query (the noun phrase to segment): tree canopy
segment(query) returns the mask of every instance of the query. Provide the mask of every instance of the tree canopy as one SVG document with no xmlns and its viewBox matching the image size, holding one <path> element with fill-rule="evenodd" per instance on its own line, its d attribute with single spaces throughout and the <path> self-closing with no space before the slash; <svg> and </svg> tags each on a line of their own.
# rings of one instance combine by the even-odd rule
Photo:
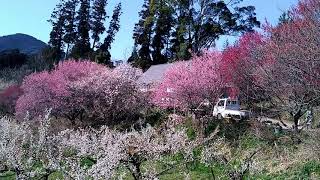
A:
<svg viewBox="0 0 320 180">
<path fill-rule="evenodd" d="M 184 60 L 190 59 L 192 53 L 199 54 L 205 49 L 209 49 L 215 46 L 215 42 L 221 35 L 237 35 L 246 32 L 253 31 L 254 27 L 259 27 L 261 23 L 257 20 L 254 6 L 241 6 L 240 0 L 231 0 L 230 2 L 211 0 L 202 1 L 188 0 L 145 0 L 142 9 L 139 14 L 140 20 L 135 26 L 133 37 L 135 41 L 135 48 L 138 52 L 138 56 L 129 59 L 137 66 L 145 69 L 152 65 L 165 63 L 169 61 Z"/>
</svg>

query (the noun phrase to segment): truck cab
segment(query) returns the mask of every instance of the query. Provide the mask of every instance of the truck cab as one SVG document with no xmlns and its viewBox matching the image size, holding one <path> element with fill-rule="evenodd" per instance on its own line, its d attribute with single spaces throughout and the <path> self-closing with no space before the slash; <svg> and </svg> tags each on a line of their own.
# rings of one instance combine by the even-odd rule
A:
<svg viewBox="0 0 320 180">
<path fill-rule="evenodd" d="M 220 98 L 216 104 L 215 104 L 213 112 L 213 116 L 217 118 L 218 119 L 228 118 L 232 118 L 237 120 L 241 120 L 249 118 L 249 111 L 247 111 L 241 110 L 239 101 L 238 99 L 226 98 Z"/>
</svg>

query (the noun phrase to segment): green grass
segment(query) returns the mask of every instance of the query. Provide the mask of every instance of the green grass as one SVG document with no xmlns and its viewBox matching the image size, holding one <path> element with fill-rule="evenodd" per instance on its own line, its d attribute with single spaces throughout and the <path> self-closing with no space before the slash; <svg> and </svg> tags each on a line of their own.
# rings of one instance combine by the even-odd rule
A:
<svg viewBox="0 0 320 180">
<path fill-rule="evenodd" d="M 55 172 L 51 174 L 50 173 L 49 180 L 55 180 L 59 179 L 60 180 L 64 179 L 63 176 L 64 175 L 60 172 Z"/>
<path fill-rule="evenodd" d="M 299 179 L 303 180 L 316 179 L 320 179 L 320 162 L 314 161 L 310 161 L 303 163 L 287 170 L 283 172 L 275 174 L 270 174 L 266 172 L 258 173 L 247 177 L 247 179 L 257 179 L 270 180 L 277 179 L 275 180 Z"/>
<path fill-rule="evenodd" d="M 165 174 L 161 175 L 159 179 L 164 180 L 175 180 L 184 179 L 187 173 L 191 179 L 200 180 L 206 180 L 213 179 L 213 173 L 216 179 L 226 180 L 229 179 L 228 174 L 229 170 L 233 167 L 223 165 L 218 163 L 210 165 L 209 167 L 201 163 L 197 162 L 193 162 L 185 166 L 181 166 L 173 169 L 169 171 Z M 271 174 L 265 171 L 261 172 L 255 173 L 245 176 L 245 179 L 251 180 L 252 179 L 270 180 L 277 179 L 275 180 L 298 179 L 320 179 L 320 162 L 312 160 L 301 164 L 282 172 L 274 174 Z M 12 172 L 7 172 L 0 175 L 0 180 L 15 180 L 15 174 Z M 129 180 L 133 180 L 133 178 L 127 170 L 123 167 L 118 170 L 122 172 L 116 173 L 119 175 L 124 172 L 126 172 L 124 179 Z M 57 172 L 50 174 L 49 178 L 50 180 L 63 179 L 62 173 Z M 159 162 L 157 163 L 158 169 L 163 168 Z M 146 163 L 145 167 L 154 164 L 154 162 L 150 163 Z"/>
<path fill-rule="evenodd" d="M 15 180 L 16 178 L 15 173 L 13 172 L 9 172 L 11 171 L 7 172 L 2 174 L 0 174 L 0 179 L 3 180 Z"/>
</svg>

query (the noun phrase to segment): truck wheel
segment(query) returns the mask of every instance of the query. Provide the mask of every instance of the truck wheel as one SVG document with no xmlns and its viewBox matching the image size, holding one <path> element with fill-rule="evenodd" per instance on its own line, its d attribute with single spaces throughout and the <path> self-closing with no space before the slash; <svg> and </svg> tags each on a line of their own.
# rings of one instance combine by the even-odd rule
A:
<svg viewBox="0 0 320 180">
<path fill-rule="evenodd" d="M 217 117 L 218 120 L 222 120 L 223 118 L 221 114 L 218 114 Z"/>
</svg>

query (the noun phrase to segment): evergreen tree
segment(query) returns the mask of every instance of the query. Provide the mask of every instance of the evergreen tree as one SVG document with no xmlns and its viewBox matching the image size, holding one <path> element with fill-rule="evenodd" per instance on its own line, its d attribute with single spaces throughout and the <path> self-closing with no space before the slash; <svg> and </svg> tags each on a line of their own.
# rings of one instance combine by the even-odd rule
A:
<svg viewBox="0 0 320 180">
<path fill-rule="evenodd" d="M 171 42 L 171 51 L 174 59 L 177 60 L 183 60 L 191 58 L 192 39 L 191 34 L 193 21 L 192 23 L 193 18 L 193 14 L 195 10 L 193 8 L 193 0 L 177 0 L 175 6 L 176 15 L 175 20 L 175 31 L 172 32 L 171 37 L 172 35 Z"/>
<path fill-rule="evenodd" d="M 72 56 L 77 59 L 82 58 L 86 58 L 88 57 L 90 52 L 91 52 L 90 42 L 90 38 L 89 34 L 90 30 L 90 1 L 92 0 L 80 0 L 80 7 L 78 11 L 77 18 L 77 35 L 78 35 L 76 40 L 75 45 L 72 51 Z"/>
<path fill-rule="evenodd" d="M 94 60 L 101 63 L 111 65 L 111 55 L 109 51 L 111 49 L 111 45 L 115 38 L 115 34 L 119 31 L 120 28 L 121 2 L 115 7 L 111 21 L 107 32 L 107 36 L 101 45 L 100 36 L 104 33 L 106 29 L 104 25 L 107 17 L 107 14 L 105 9 L 107 4 L 107 0 L 61 0 L 55 8 L 49 21 L 53 26 L 49 41 L 50 49 L 46 50 L 47 57 L 56 62 L 61 59 L 64 52 L 66 50 L 65 58 L 68 56 L 78 59 L 83 58 Z M 92 32 L 91 37 L 93 39 L 90 39 L 90 32 Z M 90 46 L 90 42 L 93 42 L 92 47 Z M 93 1 L 92 8 L 91 7 L 91 1 Z M 68 52 L 71 48 L 71 53 Z M 66 45 L 66 49 L 65 48 L 64 45 Z"/>
<path fill-rule="evenodd" d="M 93 4 L 92 18 L 91 25 L 92 36 L 93 42 L 92 48 L 94 49 L 96 47 L 96 43 L 99 42 L 100 38 L 100 35 L 103 34 L 106 29 L 104 25 L 105 19 L 106 21 L 107 15 L 106 10 L 107 0 L 95 0 Z"/>
<path fill-rule="evenodd" d="M 127 59 L 128 63 L 133 63 L 139 58 L 137 50 L 137 46 L 135 45 L 134 45 L 131 55 L 128 59 L 128 61 Z"/>
<path fill-rule="evenodd" d="M 97 50 L 95 56 L 95 61 L 96 63 L 103 64 L 111 68 L 115 67 L 114 66 L 112 61 L 111 60 L 111 55 L 109 51 L 105 51 L 107 52 L 101 50 Z"/>
<path fill-rule="evenodd" d="M 109 66 L 113 66 L 111 62 L 111 55 L 109 51 L 111 49 L 111 45 L 115 38 L 116 33 L 120 30 L 120 19 L 122 6 L 120 2 L 115 8 L 113 12 L 112 18 L 109 25 L 106 38 L 104 39 L 104 43 L 101 45 L 99 50 L 98 51 L 98 57 L 96 57 L 96 61 L 99 63 L 105 64 Z"/>
<path fill-rule="evenodd" d="M 145 0 L 143 5 L 143 9 L 139 12 L 140 19 L 138 23 L 135 25 L 134 30 L 133 37 L 135 41 L 135 43 L 138 49 L 138 59 L 136 59 L 133 63 L 134 66 L 142 68 L 144 70 L 148 68 L 152 65 L 151 52 L 150 48 L 151 44 L 153 29 L 154 21 L 155 5 L 155 1 L 153 0 Z"/>
<path fill-rule="evenodd" d="M 279 18 L 279 25 L 285 24 L 292 21 L 292 18 L 290 16 L 290 12 L 288 11 L 284 12 L 283 12 Z"/>
<path fill-rule="evenodd" d="M 110 22 L 109 27 L 107 31 L 107 35 L 105 39 L 104 38 L 104 43 L 102 44 L 100 49 L 104 51 L 107 51 L 111 49 L 111 45 L 115 38 L 116 33 L 120 30 L 120 17 L 122 13 L 121 11 L 122 7 L 121 3 L 119 3 L 115 8 L 113 12 L 112 18 Z"/>
<path fill-rule="evenodd" d="M 134 31 L 134 37 L 138 50 L 138 59 L 134 61 L 134 64 L 145 69 L 152 64 L 166 63 L 170 57 L 171 58 L 182 60 L 186 60 L 190 58 L 192 53 L 199 54 L 205 49 L 215 46 L 215 42 L 221 35 L 238 35 L 245 32 L 252 31 L 255 26 L 260 26 L 260 22 L 256 19 L 255 8 L 252 6 L 241 6 L 240 3 L 243 0 L 232 0 L 228 2 L 213 0 L 203 0 L 199 1 L 193 0 L 146 0 L 140 13 L 140 20 L 136 25 Z M 151 52 L 152 58 L 150 56 Z"/>
<path fill-rule="evenodd" d="M 52 30 L 50 33 L 50 38 L 49 43 L 48 43 L 50 47 L 51 55 L 48 59 L 51 69 L 55 63 L 56 63 L 62 58 L 64 45 L 63 41 L 64 31 L 64 26 L 65 20 L 64 18 L 62 8 L 63 10 L 64 1 L 62 0 L 60 2 L 56 7 L 51 15 L 51 19 L 47 21 L 50 22 L 52 25 Z"/>
<path fill-rule="evenodd" d="M 70 46 L 75 43 L 77 37 L 76 20 L 76 9 L 78 2 L 78 0 L 68 0 L 64 5 L 63 11 L 63 15 L 65 20 L 64 29 L 65 29 L 65 33 L 63 39 L 66 45 L 67 45 L 66 50 L 66 56 L 68 56 L 69 52 Z"/>
<path fill-rule="evenodd" d="M 152 45 L 151 45 L 153 50 L 152 54 L 153 64 L 160 64 L 167 63 L 169 58 L 169 48 L 170 34 L 172 27 L 174 23 L 173 14 L 173 8 L 169 6 L 168 0 L 159 0 L 157 5 L 156 20 L 157 18 L 156 24 L 154 30 L 154 36 L 152 41 Z"/>
<path fill-rule="evenodd" d="M 211 47 L 215 45 L 215 41 L 222 35 L 237 35 L 244 32 L 253 31 L 253 27 L 260 26 L 260 22 L 257 20 L 254 6 L 242 6 L 241 7 L 239 3 L 243 0 L 231 0 L 229 3 L 224 1 L 206 0 L 208 1 L 200 1 L 196 4 L 192 4 L 196 13 L 192 13 L 192 30 L 193 28 L 192 37 L 192 51 L 195 53 L 200 53 L 202 49 Z M 199 6 L 198 10 L 195 10 L 197 6 Z"/>
</svg>

